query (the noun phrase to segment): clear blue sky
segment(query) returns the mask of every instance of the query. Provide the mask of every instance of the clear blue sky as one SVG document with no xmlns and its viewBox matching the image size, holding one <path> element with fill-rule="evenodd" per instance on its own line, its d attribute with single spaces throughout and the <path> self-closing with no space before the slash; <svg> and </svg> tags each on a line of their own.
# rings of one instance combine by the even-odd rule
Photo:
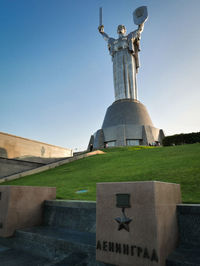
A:
<svg viewBox="0 0 200 266">
<path fill-rule="evenodd" d="M 105 42 L 98 32 L 98 7 L 103 6 L 103 23 L 106 31 L 110 36 L 117 37 L 116 29 L 119 24 L 125 24 L 129 33 L 137 27 L 133 24 L 132 11 L 140 5 L 148 5 L 149 17 L 142 36 L 140 57 L 141 65 L 138 76 L 139 100 L 147 107 L 155 127 L 163 129 L 167 135 L 184 132 L 196 132 L 200 130 L 200 0 L 169 0 L 165 1 L 155 0 L 148 1 L 140 0 L 48 0 L 0 0 L 0 131 L 65 147 L 82 149 L 86 148 L 91 134 L 101 127 L 107 107 L 114 101 L 114 95 L 111 59 Z"/>
</svg>

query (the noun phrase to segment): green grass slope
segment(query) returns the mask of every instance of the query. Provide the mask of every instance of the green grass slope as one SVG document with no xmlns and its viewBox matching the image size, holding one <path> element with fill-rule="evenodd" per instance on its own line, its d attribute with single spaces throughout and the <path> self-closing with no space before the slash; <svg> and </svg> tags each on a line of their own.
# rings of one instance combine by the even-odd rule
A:
<svg viewBox="0 0 200 266">
<path fill-rule="evenodd" d="M 168 147 L 134 147 L 114 148 L 105 150 L 106 154 L 93 156 L 75 161 L 44 172 L 25 177 L 12 181 L 0 184 L 3 185 L 15 185 L 38 186 L 53 186 L 57 187 L 57 198 L 62 199 L 96 200 L 96 183 L 101 182 L 115 182 L 138 181 L 148 181 L 152 180 L 176 183 L 181 184 L 183 202 L 196 203 L 200 203 L 200 143 L 196 144 Z M 83 189 L 89 190 L 85 193 L 77 194 L 76 191 Z"/>
</svg>

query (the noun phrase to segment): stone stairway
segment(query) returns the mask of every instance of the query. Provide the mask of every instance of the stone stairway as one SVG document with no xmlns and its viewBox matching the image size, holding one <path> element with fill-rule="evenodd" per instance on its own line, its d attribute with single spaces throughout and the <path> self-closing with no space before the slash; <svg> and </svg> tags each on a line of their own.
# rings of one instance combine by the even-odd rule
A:
<svg viewBox="0 0 200 266">
<path fill-rule="evenodd" d="M 96 202 L 65 201 L 45 201 L 43 223 L 43 225 L 31 228 L 17 230 L 14 237 L 10 238 L 0 238 L 0 244 L 11 248 L 3 253 L 5 263 L 2 264 L 3 259 L 0 252 L 0 265 L 4 266 L 21 265 L 19 266 L 36 265 L 46 266 L 55 265 L 60 266 L 65 265 L 82 266 L 109 265 L 96 262 L 95 255 L 96 250 L 95 246 L 96 238 Z M 12 257 L 16 259 L 16 251 L 20 252 L 21 261 L 19 263 L 15 260 L 16 265 L 11 263 Z M 8 257 L 11 262 L 6 264 L 6 252 L 11 254 Z M 27 262 L 28 254 L 30 255 L 31 263 Z"/>
<path fill-rule="evenodd" d="M 43 217 L 43 225 L 31 228 L 17 230 L 14 237 L 6 238 L 0 238 L 0 265 L 3 266 L 65 266 L 97 266 L 110 265 L 105 263 L 96 262 L 95 256 L 96 228 L 96 202 L 68 201 L 46 201 L 44 206 Z M 186 205 L 182 204 L 177 206 L 179 229 L 179 243 L 178 247 L 168 258 L 166 262 L 166 266 L 200 266 L 200 205 Z"/>
<path fill-rule="evenodd" d="M 3 266 L 45 266 L 50 265 L 50 260 L 38 256 L 34 256 L 28 253 L 21 251 L 13 249 L 0 246 L 0 265 Z"/>
<path fill-rule="evenodd" d="M 200 205 L 192 205 L 182 204 L 177 206 L 178 217 L 179 233 L 179 242 L 178 247 L 168 258 L 166 264 L 166 266 L 199 266 L 200 264 Z"/>
<path fill-rule="evenodd" d="M 81 159 L 91 156 L 98 155 L 98 154 L 102 154 L 106 153 L 100 150 L 95 150 L 91 152 L 84 151 L 84 152 L 75 153 L 73 157 L 69 157 L 60 159 L 50 163 L 44 164 L 40 164 L 40 166 L 35 168 L 36 167 L 32 167 L 33 169 L 23 171 L 19 171 L 15 173 L 17 174 L 6 175 L 6 177 L 4 174 L 0 175 L 0 183 L 17 179 L 34 174 L 42 172 L 47 170 L 52 169 L 61 165 L 65 164 Z M 1 160 L 0 162 L 0 169 L 1 167 Z M 27 161 L 23 162 L 27 164 Z M 18 162 L 20 161 L 16 160 L 14 161 L 18 161 Z"/>
</svg>

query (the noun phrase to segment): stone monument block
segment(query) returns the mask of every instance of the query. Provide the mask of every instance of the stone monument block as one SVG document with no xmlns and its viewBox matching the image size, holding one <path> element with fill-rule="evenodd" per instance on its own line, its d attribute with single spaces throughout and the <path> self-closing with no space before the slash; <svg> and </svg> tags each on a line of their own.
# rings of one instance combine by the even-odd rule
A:
<svg viewBox="0 0 200 266">
<path fill-rule="evenodd" d="M 96 252 L 96 259 L 101 262 L 108 263 L 120 266 L 164 266 L 167 256 L 176 248 L 178 236 L 178 232 L 176 212 L 176 205 L 181 203 L 181 198 L 180 185 L 176 184 L 152 181 L 148 182 L 134 182 L 112 183 L 101 183 L 97 184 L 97 207 Z"/>
<path fill-rule="evenodd" d="M 12 235 L 16 229 L 24 228 L 26 227 L 30 227 L 41 224 L 42 220 L 42 214 L 43 204 L 45 200 L 52 200 L 56 199 L 56 188 L 52 187 L 43 187 L 21 186 L 0 186 L 0 237 L 8 237 Z"/>
</svg>

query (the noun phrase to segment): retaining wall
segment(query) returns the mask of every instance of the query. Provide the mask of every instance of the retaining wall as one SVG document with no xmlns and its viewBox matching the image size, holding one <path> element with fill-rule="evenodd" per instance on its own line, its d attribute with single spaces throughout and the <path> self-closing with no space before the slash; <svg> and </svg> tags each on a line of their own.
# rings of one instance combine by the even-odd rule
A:
<svg viewBox="0 0 200 266">
<path fill-rule="evenodd" d="M 52 158 L 69 157 L 73 156 L 73 151 L 70 149 L 57 146 L 25 138 L 1 132 L 0 133 L 0 157 L 9 158 L 20 158 L 22 159 L 28 157 L 33 157 Z"/>
</svg>

